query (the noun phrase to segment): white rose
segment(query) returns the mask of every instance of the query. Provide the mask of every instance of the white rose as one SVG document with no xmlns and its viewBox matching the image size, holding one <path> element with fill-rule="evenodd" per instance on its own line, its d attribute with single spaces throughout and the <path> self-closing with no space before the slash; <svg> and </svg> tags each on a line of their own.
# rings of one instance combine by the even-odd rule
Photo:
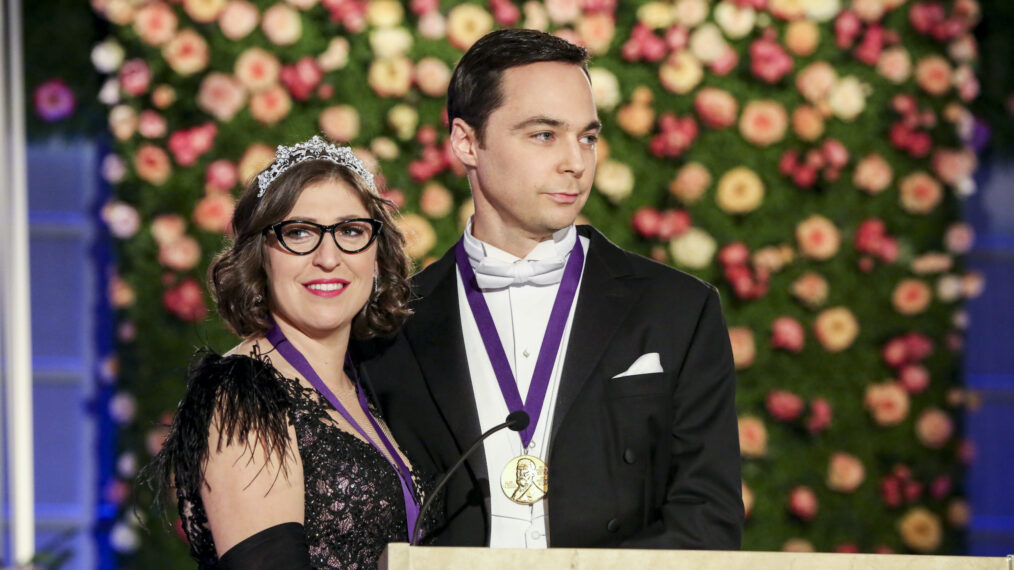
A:
<svg viewBox="0 0 1014 570">
<path fill-rule="evenodd" d="M 715 25 L 711 23 L 706 23 L 697 28 L 691 35 L 689 41 L 689 47 L 691 52 L 702 62 L 706 64 L 715 61 L 724 55 L 727 49 L 727 45 L 720 29 Z"/>
<path fill-rule="evenodd" d="M 317 57 L 317 62 L 324 71 L 334 71 L 345 67 L 348 62 L 350 47 L 348 40 L 343 37 L 335 37 L 330 42 L 325 52 Z"/>
<path fill-rule="evenodd" d="M 613 203 L 618 203 L 630 195 L 634 188 L 635 180 L 633 172 L 629 166 L 621 162 L 613 160 L 606 160 L 598 165 L 595 180 L 595 187 Z"/>
<path fill-rule="evenodd" d="M 804 12 L 809 19 L 819 22 L 826 22 L 831 20 L 836 17 L 841 10 L 840 0 L 804 0 L 804 4 L 803 8 Z"/>
<path fill-rule="evenodd" d="M 952 274 L 948 274 L 940 277 L 936 284 L 937 297 L 943 302 L 947 303 L 957 301 L 962 295 L 962 281 L 959 276 Z"/>
<path fill-rule="evenodd" d="M 662 2 L 649 2 L 640 6 L 637 10 L 637 20 L 652 29 L 661 29 L 669 27 L 673 23 L 675 15 L 671 6 Z"/>
<path fill-rule="evenodd" d="M 372 51 L 379 58 L 391 58 L 400 56 L 406 53 L 411 49 L 413 42 L 412 34 L 402 27 L 393 27 L 376 29 L 370 32 L 369 39 Z"/>
<path fill-rule="evenodd" d="M 837 81 L 831 91 L 828 101 L 833 114 L 844 121 L 853 121 L 866 107 L 866 88 L 855 76 L 849 76 Z"/>
<path fill-rule="evenodd" d="M 714 239 L 706 231 L 693 227 L 684 233 L 670 241 L 669 247 L 670 253 L 677 264 L 693 269 L 700 269 L 708 266 L 711 262 L 717 247 Z"/>
<path fill-rule="evenodd" d="M 118 79 L 113 76 L 104 82 L 98 94 L 98 100 L 102 103 L 108 106 L 112 106 L 118 104 L 120 101 L 120 91 Z"/>
<path fill-rule="evenodd" d="M 740 39 L 746 37 L 753 29 L 756 22 L 756 13 L 754 9 L 750 7 L 745 7 L 741 8 L 732 2 L 726 1 L 722 1 L 715 7 L 713 16 L 715 20 L 725 33 L 730 39 Z"/>
<path fill-rule="evenodd" d="M 605 68 L 594 67 L 588 70 L 594 99 L 598 108 L 604 111 L 610 111 L 616 107 L 619 103 L 621 98 L 618 80 L 615 75 Z"/>
<path fill-rule="evenodd" d="M 111 38 L 96 45 L 91 52 L 91 60 L 94 66 L 99 72 L 108 74 L 114 72 L 119 69 L 124 60 L 125 54 L 124 48 L 117 42 Z"/>
<path fill-rule="evenodd" d="M 140 540 L 137 533 L 134 528 L 122 522 L 118 522 L 111 528 L 109 540 L 111 545 L 117 552 L 127 554 L 134 552 L 140 546 Z"/>
</svg>

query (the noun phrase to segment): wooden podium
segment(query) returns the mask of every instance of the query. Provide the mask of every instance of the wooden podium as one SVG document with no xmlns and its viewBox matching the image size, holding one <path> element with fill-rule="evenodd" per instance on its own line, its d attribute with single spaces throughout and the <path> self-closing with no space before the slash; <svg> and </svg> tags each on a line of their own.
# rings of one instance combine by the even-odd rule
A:
<svg viewBox="0 0 1014 570">
<path fill-rule="evenodd" d="M 638 570 L 644 568 L 675 570 L 957 570 L 1014 570 L 1013 557 L 965 557 L 947 556 L 764 552 L 722 551 L 587 549 L 550 549 L 542 550 L 430 547 L 412 547 L 405 543 L 393 543 L 388 546 L 378 563 L 378 570 L 433 570 L 454 569 L 511 570 L 522 568 L 585 570 Z"/>
</svg>

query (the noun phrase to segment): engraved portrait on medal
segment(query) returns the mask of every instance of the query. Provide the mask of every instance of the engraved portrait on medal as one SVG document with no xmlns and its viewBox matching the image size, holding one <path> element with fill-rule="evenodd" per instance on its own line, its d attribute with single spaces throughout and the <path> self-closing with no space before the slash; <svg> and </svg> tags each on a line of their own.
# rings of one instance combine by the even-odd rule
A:
<svg viewBox="0 0 1014 570">
<path fill-rule="evenodd" d="M 537 457 L 530 455 L 522 455 L 512 459 L 505 465 L 501 478 L 501 486 L 504 493 L 510 500 L 518 504 L 529 505 L 536 503 L 546 495 L 548 488 L 548 470 L 546 465 Z"/>
</svg>

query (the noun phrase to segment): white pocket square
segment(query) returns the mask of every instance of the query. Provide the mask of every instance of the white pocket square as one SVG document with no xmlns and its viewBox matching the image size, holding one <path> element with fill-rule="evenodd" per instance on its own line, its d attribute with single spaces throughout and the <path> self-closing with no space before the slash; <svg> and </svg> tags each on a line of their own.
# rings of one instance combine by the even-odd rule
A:
<svg viewBox="0 0 1014 570">
<path fill-rule="evenodd" d="M 644 354 L 638 358 L 627 370 L 613 377 L 615 379 L 629 376 L 663 372 L 660 362 L 659 353 L 653 352 Z"/>
</svg>

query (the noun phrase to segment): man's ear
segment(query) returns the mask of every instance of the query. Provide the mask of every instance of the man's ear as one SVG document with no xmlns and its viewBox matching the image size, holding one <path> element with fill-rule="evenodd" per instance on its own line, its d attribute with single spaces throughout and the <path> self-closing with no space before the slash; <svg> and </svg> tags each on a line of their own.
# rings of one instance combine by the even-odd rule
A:
<svg viewBox="0 0 1014 570">
<path fill-rule="evenodd" d="M 450 135 L 450 146 L 453 153 L 458 160 L 467 168 L 474 168 L 477 163 L 477 150 L 479 146 L 479 142 L 475 130 L 462 119 L 459 117 L 453 120 Z"/>
</svg>

